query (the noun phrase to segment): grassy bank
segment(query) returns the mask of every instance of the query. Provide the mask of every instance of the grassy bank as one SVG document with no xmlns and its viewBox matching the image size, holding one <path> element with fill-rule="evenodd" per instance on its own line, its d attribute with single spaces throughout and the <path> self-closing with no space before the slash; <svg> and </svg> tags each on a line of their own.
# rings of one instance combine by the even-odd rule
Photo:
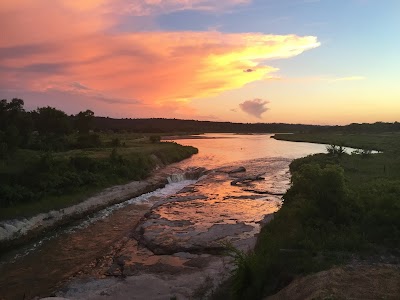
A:
<svg viewBox="0 0 400 300">
<path fill-rule="evenodd" d="M 359 149 L 376 150 L 388 152 L 400 152 L 400 132 L 379 133 L 350 134 L 348 133 L 306 133 L 284 134 L 275 134 L 273 138 L 280 140 L 299 142 L 321 143 L 326 144 L 332 144 L 345 146 Z"/>
<path fill-rule="evenodd" d="M 179 161 L 197 153 L 197 149 L 174 143 L 151 141 L 147 135 L 107 133 L 101 133 L 99 146 L 85 149 L 74 149 L 66 151 L 52 152 L 47 152 L 36 150 L 19 149 L 9 158 L 0 160 L 0 219 L 5 219 L 30 216 L 38 213 L 69 206 L 77 203 L 105 188 L 113 185 L 126 183 L 133 180 L 139 180 L 147 177 L 157 164 L 167 164 Z M 77 138 L 73 136 L 68 136 L 72 140 Z"/>
<path fill-rule="evenodd" d="M 231 289 L 236 299 L 260 299 L 264 296 L 273 294 L 291 282 L 294 278 L 310 273 L 326 269 L 336 264 L 341 264 L 355 258 L 361 259 L 393 255 L 398 257 L 400 252 L 400 157 L 396 154 L 399 134 L 377 135 L 325 135 L 277 135 L 278 139 L 324 143 L 328 144 L 342 142 L 343 145 L 363 149 L 367 144 L 372 149 L 384 150 L 384 153 L 371 155 L 321 154 L 311 156 L 293 161 L 289 168 L 292 174 L 292 186 L 285 195 L 282 209 L 276 213 L 273 221 L 262 229 L 254 252 L 247 255 L 236 253 L 237 268 L 231 283 Z"/>
</svg>

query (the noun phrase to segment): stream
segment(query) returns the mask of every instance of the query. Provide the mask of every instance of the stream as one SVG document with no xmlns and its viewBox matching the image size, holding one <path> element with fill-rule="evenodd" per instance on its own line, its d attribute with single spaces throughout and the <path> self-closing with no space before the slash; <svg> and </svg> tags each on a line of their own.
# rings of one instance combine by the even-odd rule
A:
<svg viewBox="0 0 400 300">
<path fill-rule="evenodd" d="M 221 241 L 228 242 L 239 249 L 246 250 L 253 248 L 259 229 L 282 204 L 281 196 L 290 185 L 289 164 L 293 159 L 326 151 L 325 145 L 279 141 L 266 134 L 243 135 L 233 134 L 207 134 L 195 139 L 176 139 L 177 143 L 198 147 L 199 153 L 193 157 L 167 167 L 163 172 L 168 176 L 168 183 L 165 187 L 108 207 L 60 229 L 52 231 L 38 240 L 3 255 L 0 261 L 0 299 L 30 299 L 54 295 L 75 299 L 169 299 L 173 297 L 180 299 L 190 299 L 199 290 L 194 287 L 211 281 L 217 284 L 226 274 L 228 268 L 214 252 L 220 248 Z M 246 168 L 245 176 L 262 175 L 262 179 L 243 185 L 231 185 L 232 181 L 244 175 L 232 171 L 241 166 Z M 187 178 L 184 172 L 193 167 L 202 167 L 208 170 L 214 170 L 199 178 Z M 136 297 L 131 298 L 134 289 Z"/>
</svg>

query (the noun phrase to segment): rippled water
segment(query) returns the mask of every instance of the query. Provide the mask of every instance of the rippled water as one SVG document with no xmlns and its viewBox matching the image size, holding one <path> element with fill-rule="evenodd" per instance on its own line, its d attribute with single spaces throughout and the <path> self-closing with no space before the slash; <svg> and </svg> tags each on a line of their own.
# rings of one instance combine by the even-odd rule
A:
<svg viewBox="0 0 400 300">
<path fill-rule="evenodd" d="M 38 295 L 44 296 L 49 294 L 56 286 L 81 270 L 83 266 L 108 252 L 114 246 L 116 241 L 127 235 L 146 210 L 159 198 L 166 197 L 175 193 L 183 187 L 193 183 L 193 181 L 173 182 L 183 178 L 177 173 L 165 188 L 156 191 L 107 208 L 67 228 L 52 233 L 45 238 L 2 258 L 0 265 L 0 299 L 24 299 L 29 299 Z M 284 192 L 288 185 L 289 179 L 287 167 L 290 160 L 311 154 L 326 151 L 325 145 L 305 143 L 296 143 L 274 140 L 267 135 L 207 134 L 197 139 L 180 139 L 175 141 L 181 144 L 190 145 L 199 148 L 199 153 L 191 158 L 176 164 L 171 169 L 177 170 L 195 166 L 211 169 L 227 165 L 239 165 L 243 164 L 253 169 L 248 171 L 256 173 L 258 169 L 267 170 L 266 180 L 255 184 L 253 188 L 258 189 L 267 189 L 271 191 Z M 281 167 L 272 169 L 272 164 L 283 162 Z M 266 164 L 271 164 L 271 168 L 265 168 Z"/>
<path fill-rule="evenodd" d="M 276 140 L 271 138 L 271 134 L 254 134 L 249 135 L 229 134 L 205 134 L 193 139 L 178 139 L 173 141 L 183 145 L 190 145 L 199 149 L 199 153 L 195 155 L 191 158 L 180 163 L 178 165 L 182 167 L 193 166 L 201 166 L 210 169 L 233 163 L 238 164 L 239 162 L 253 159 L 278 157 L 285 158 L 294 159 L 313 154 L 326 152 L 326 145 L 307 143 L 298 143 Z"/>
</svg>

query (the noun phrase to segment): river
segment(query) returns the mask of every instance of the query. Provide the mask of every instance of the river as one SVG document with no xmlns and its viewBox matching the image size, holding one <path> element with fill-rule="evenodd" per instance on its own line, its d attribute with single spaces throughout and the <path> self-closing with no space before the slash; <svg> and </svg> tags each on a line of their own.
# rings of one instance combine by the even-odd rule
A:
<svg viewBox="0 0 400 300">
<path fill-rule="evenodd" d="M 197 138 L 177 139 L 177 143 L 194 146 L 199 149 L 199 153 L 188 159 L 168 167 L 170 175 L 170 184 L 155 191 L 110 207 L 66 227 L 49 233 L 43 238 L 9 253 L 0 259 L 0 299 L 31 299 L 37 296 L 44 297 L 52 294 L 57 290 L 63 290 L 70 279 L 88 274 L 92 277 L 96 274 L 98 278 L 105 278 L 104 268 L 109 267 L 113 259 L 112 255 L 118 252 L 127 253 L 132 231 L 138 224 L 147 230 L 142 236 L 148 243 L 147 248 L 162 254 L 176 265 L 179 258 L 187 263 L 188 257 L 184 258 L 171 255 L 173 245 L 165 246 L 166 238 L 181 247 L 176 252 L 194 252 L 193 243 L 189 245 L 187 235 L 192 238 L 201 236 L 202 240 L 212 237 L 199 233 L 221 234 L 220 227 L 228 224 L 235 225 L 240 232 L 246 234 L 246 239 L 254 237 L 264 216 L 279 209 L 280 197 L 276 196 L 285 192 L 289 185 L 290 177 L 288 166 L 291 160 L 311 154 L 325 152 L 325 145 L 279 141 L 266 134 L 243 135 L 233 134 L 206 134 Z M 265 179 L 245 187 L 236 187 L 229 184 L 230 176 L 217 173 L 210 174 L 197 183 L 180 176 L 187 169 L 193 167 L 203 167 L 209 170 L 219 168 L 224 166 L 245 166 L 248 174 L 262 173 Z M 185 201 L 179 202 L 175 201 L 154 209 L 155 216 L 151 224 L 143 223 L 142 217 L 152 205 L 161 199 L 174 199 L 179 196 Z M 70 289 L 62 295 L 77 299 L 97 299 L 98 295 L 91 298 L 81 290 L 75 293 Z M 108 284 L 115 286 L 115 282 L 106 278 L 102 283 L 102 288 Z M 275 195 L 260 196 L 261 191 L 267 191 Z M 154 254 L 145 256 L 147 260 L 155 260 Z M 130 258 L 138 265 L 137 259 L 131 252 Z M 190 227 L 182 224 L 187 220 L 191 220 Z M 112 293 L 114 299 L 125 299 Z M 147 294 L 143 294 L 143 298 L 152 298 Z M 160 234 L 160 217 L 163 223 Z M 180 239 L 184 232 L 186 239 Z M 140 266 L 148 264 L 140 261 Z M 176 290 L 174 296 L 182 292 Z M 231 226 L 229 230 L 237 230 Z"/>
</svg>

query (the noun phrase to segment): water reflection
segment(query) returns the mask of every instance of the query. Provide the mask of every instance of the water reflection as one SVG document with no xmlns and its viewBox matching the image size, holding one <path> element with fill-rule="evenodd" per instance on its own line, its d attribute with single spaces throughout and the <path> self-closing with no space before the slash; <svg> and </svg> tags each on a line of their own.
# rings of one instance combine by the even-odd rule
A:
<svg viewBox="0 0 400 300">
<path fill-rule="evenodd" d="M 205 134 L 201 136 L 204 138 L 188 139 L 178 139 L 173 141 L 183 145 L 190 145 L 199 149 L 199 153 L 190 158 L 178 164 L 182 167 L 193 166 L 201 166 L 210 169 L 242 161 L 268 157 L 277 157 L 294 159 L 313 154 L 326 152 L 326 145 L 307 143 L 296 143 L 276 140 L 271 138 L 272 134 L 257 134 L 251 135 L 229 134 Z"/>
</svg>

